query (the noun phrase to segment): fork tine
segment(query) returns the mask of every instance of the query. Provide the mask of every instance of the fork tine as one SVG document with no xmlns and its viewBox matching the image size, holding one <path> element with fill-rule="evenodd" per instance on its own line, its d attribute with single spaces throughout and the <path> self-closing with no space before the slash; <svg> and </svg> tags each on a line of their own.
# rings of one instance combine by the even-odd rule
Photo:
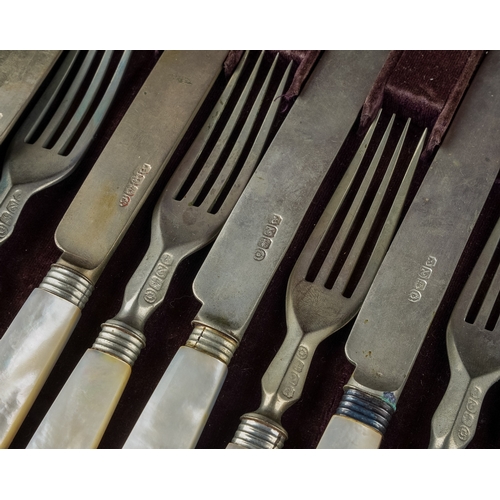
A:
<svg viewBox="0 0 500 500">
<path fill-rule="evenodd" d="M 34 113 L 29 117 L 36 116 L 36 119 L 28 131 L 24 139 L 24 142 L 29 143 L 33 143 L 33 138 L 37 133 L 41 123 L 45 121 L 46 116 L 52 107 L 53 103 L 64 85 L 67 78 L 74 66 L 80 52 L 81 51 L 69 51 L 57 73 L 37 105 L 41 108 L 39 113 Z"/>
<path fill-rule="evenodd" d="M 482 255 L 485 258 L 480 258 L 474 268 L 469 279 L 469 283 L 472 283 L 471 288 L 474 287 L 474 291 L 469 295 L 470 291 L 464 298 L 467 302 L 467 307 L 469 310 L 469 302 L 468 297 L 471 297 L 472 301 L 476 301 L 478 292 L 491 266 L 496 264 L 496 269 L 493 277 L 487 289 L 476 317 L 472 319 L 474 323 L 484 329 L 492 330 L 495 325 L 490 325 L 490 317 L 500 292 L 500 266 L 498 265 L 497 250 L 500 241 L 500 223 L 497 223 L 486 245 Z"/>
<path fill-rule="evenodd" d="M 193 172 L 192 171 L 215 131 L 218 123 L 231 98 L 245 68 L 248 60 L 249 51 L 245 51 L 244 55 L 226 85 L 222 94 L 202 128 L 199 132 L 170 179 L 165 191 L 171 192 L 171 197 L 177 197 L 184 184 L 188 181 Z"/>
<path fill-rule="evenodd" d="M 227 144 L 234 131 L 235 126 L 242 114 L 244 108 L 252 89 L 263 60 L 264 51 L 262 51 L 249 79 L 246 84 L 244 89 L 238 101 L 217 142 L 189 190 L 186 196 L 194 202 L 200 193 L 214 167 L 217 163 Z"/>
<path fill-rule="evenodd" d="M 358 260 L 364 247 L 369 234 L 375 220 L 378 215 L 382 202 L 386 194 L 388 186 L 393 174 L 402 149 L 403 144 L 406 138 L 410 123 L 410 119 L 408 119 L 403 130 L 386 171 L 370 207 L 347 258 L 335 282 L 335 286 L 344 290 L 352 274 Z M 399 206 L 393 205 L 392 209 L 397 210 Z M 401 201 L 401 208 L 404 201 L 404 197 Z M 395 225 L 398 218 L 393 219 Z M 358 192 L 358 195 L 362 194 Z"/>
<path fill-rule="evenodd" d="M 313 267 L 315 262 L 321 259 L 320 250 L 323 247 L 331 225 L 337 215 L 340 208 L 355 178 L 359 167 L 363 159 L 378 122 L 381 115 L 381 109 L 365 135 L 362 142 L 333 195 L 317 225 L 306 243 L 303 252 L 304 255 L 309 255 L 310 259 L 303 258 L 298 260 L 293 269 L 293 273 L 297 278 L 308 279 L 307 275 L 311 267 Z M 311 277 L 312 282 L 317 276 Z"/>
<path fill-rule="evenodd" d="M 278 54 L 275 59 L 257 98 L 227 161 L 201 206 L 214 214 L 214 205 L 225 205 L 229 211 L 239 197 L 261 158 L 264 147 L 277 114 L 280 102 L 279 98 L 283 93 L 292 68 L 291 61 L 283 75 L 276 93 L 250 149 L 245 161 L 239 172 L 235 172 L 235 168 L 240 159 L 241 155 L 247 144 L 258 114 L 268 93 L 269 87 L 277 66 Z M 235 177 L 237 179 L 226 199 L 219 203 L 219 198 L 230 179 Z"/>
<path fill-rule="evenodd" d="M 90 107 L 94 101 L 104 79 L 110 64 L 113 55 L 113 51 L 106 51 L 101 60 L 98 68 L 81 102 L 64 131 L 59 138 L 54 146 L 58 153 L 64 155 L 64 151 L 75 135 L 85 118 Z"/>
<path fill-rule="evenodd" d="M 78 157 L 82 156 L 86 150 L 92 139 L 95 135 L 111 104 L 117 92 L 116 92 L 121 82 L 131 56 L 133 51 L 127 50 L 124 51 L 111 80 L 102 98 L 80 136 L 70 151 L 66 150 L 67 145 L 62 146 L 58 154 L 66 155 L 71 152 L 73 156 Z M 69 143 L 72 140 L 68 139 Z"/>
<path fill-rule="evenodd" d="M 378 146 L 375 154 L 356 194 L 355 198 L 345 219 L 322 265 L 315 281 L 317 283 L 321 283 L 325 286 L 329 279 L 334 266 L 341 253 L 342 248 L 351 229 L 353 221 L 365 197 L 367 191 L 372 181 L 375 172 L 378 166 L 389 137 L 396 115 L 392 115 L 390 121 Z"/>
<path fill-rule="evenodd" d="M 93 51 L 89 51 L 81 65 L 75 78 L 72 82 L 61 103 L 58 107 L 54 115 L 41 134 L 37 142 L 41 143 L 43 148 L 47 148 L 64 119 L 69 109 L 73 103 L 89 71 L 98 51 Z"/>
<path fill-rule="evenodd" d="M 397 224 L 400 218 L 406 198 L 424 146 L 427 133 L 424 129 L 411 160 L 405 173 L 385 220 L 383 227 L 359 280 L 356 285 L 356 289 L 347 295 L 355 297 L 357 291 L 361 294 L 365 294 L 371 284 L 396 230 Z M 360 230 L 366 234 L 363 243 L 364 244 L 370 232 L 370 226 Z M 359 252 L 356 251 L 352 259 L 356 258 L 356 265 L 359 258 Z M 350 269 L 355 269 L 354 263 Z M 349 286 L 349 281 L 346 285 Z"/>
</svg>

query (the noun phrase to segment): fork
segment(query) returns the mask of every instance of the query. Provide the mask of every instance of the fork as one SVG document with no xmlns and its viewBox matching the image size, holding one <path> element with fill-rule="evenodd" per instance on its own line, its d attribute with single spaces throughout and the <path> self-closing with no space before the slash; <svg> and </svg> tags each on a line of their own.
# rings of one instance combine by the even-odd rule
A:
<svg viewBox="0 0 500 500">
<path fill-rule="evenodd" d="M 102 330 L 93 345 L 83 356 L 29 443 L 27 448 L 92 448 L 98 445 L 130 376 L 131 368 L 145 344 L 144 328 L 147 320 L 163 301 L 176 268 L 183 259 L 210 243 L 219 232 L 257 165 L 267 145 L 280 102 L 277 98 L 282 95 L 291 70 L 291 65 L 279 76 L 277 55 L 253 103 L 251 97 L 258 89 L 257 79 L 263 68 L 264 52 L 261 53 L 232 111 L 228 103 L 244 80 L 244 71 L 249 63 L 249 52 L 246 52 L 225 90 L 200 133 L 174 173 L 157 204 L 153 215 L 151 243 L 145 256 L 126 287 L 122 307 L 116 316 L 102 325 Z M 278 89 L 272 94 L 274 80 L 279 80 Z M 251 108 L 246 118 L 246 110 L 251 104 Z"/>
<path fill-rule="evenodd" d="M 88 51 L 85 56 L 78 51 L 70 51 L 67 55 L 48 86 L 14 136 L 7 150 L 0 185 L 0 244 L 3 244 L 12 233 L 23 206 L 33 194 L 57 183 L 72 173 L 77 166 L 90 145 L 110 106 L 122 79 L 131 55 L 131 51 L 124 52 L 109 81 L 109 74 L 114 51 L 105 51 L 100 60 L 97 51 Z"/>
<path fill-rule="evenodd" d="M 475 433 L 483 400 L 490 386 L 500 379 L 500 324 L 499 320 L 500 268 L 499 264 L 500 250 L 500 219 L 496 224 L 475 266 L 462 291 L 448 323 L 446 340 L 451 373 L 449 385 L 432 419 L 431 426 L 431 436 L 429 448 L 465 448 L 471 441 Z"/>
<path fill-rule="evenodd" d="M 282 414 L 300 398 L 314 353 L 320 342 L 344 326 L 358 312 L 395 232 L 413 176 L 424 144 L 426 131 L 421 136 L 408 166 L 398 162 L 411 120 L 407 120 L 382 179 L 374 194 L 374 177 L 384 155 L 390 154 L 387 144 L 396 116 L 392 116 L 367 170 L 356 193 L 355 178 L 362 174 L 360 167 L 381 115 L 382 109 L 367 132 L 351 163 L 301 253 L 293 269 L 288 282 L 286 300 L 287 336 L 262 378 L 262 397 L 260 407 L 254 412 L 243 415 L 239 426 L 228 448 L 282 448 L 288 436 L 281 423 Z M 397 166 L 406 170 L 395 195 L 388 192 L 389 184 Z M 390 210 L 382 207 L 385 200 L 390 200 Z M 380 229 L 374 233 L 375 222 Z M 370 207 L 366 214 L 366 203 Z"/>
</svg>

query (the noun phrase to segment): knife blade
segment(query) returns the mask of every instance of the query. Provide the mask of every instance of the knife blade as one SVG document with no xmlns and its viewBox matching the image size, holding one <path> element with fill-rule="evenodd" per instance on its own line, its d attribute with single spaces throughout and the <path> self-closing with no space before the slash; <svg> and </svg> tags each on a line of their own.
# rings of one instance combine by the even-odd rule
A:
<svg viewBox="0 0 500 500">
<path fill-rule="evenodd" d="M 240 342 L 265 290 L 289 246 L 308 207 L 356 118 L 371 85 L 384 63 L 388 52 L 330 51 L 323 55 L 222 230 L 194 281 L 193 290 L 202 307 L 194 319 L 194 329 L 185 346 L 181 347 L 167 369 L 126 442 L 124 448 L 187 448 L 195 446 L 226 376 L 228 363 Z"/>
<path fill-rule="evenodd" d="M 0 146 L 4 140 L 53 66 L 63 51 L 52 51 L 42 50 L 32 51 L 10 50 L 0 50 Z"/>
<path fill-rule="evenodd" d="M 418 353 L 470 235 L 500 168 L 500 145 L 496 123 L 500 108 L 500 95 L 497 88 L 500 75 L 500 53 L 490 53 L 480 67 L 447 135 L 421 185 L 384 260 L 355 322 L 346 344 L 346 356 L 356 367 L 344 390 L 344 395 L 336 414 L 331 419 L 319 443 L 317 448 L 378 448 Z"/>
<path fill-rule="evenodd" d="M 0 447 L 7 447 L 24 419 L 73 330 L 98 278 L 154 185 L 221 70 L 228 51 L 168 51 L 162 55 L 125 115 L 62 219 L 55 233 L 56 243 L 63 253 L 37 289 L 33 291 L 0 341 Z"/>
</svg>

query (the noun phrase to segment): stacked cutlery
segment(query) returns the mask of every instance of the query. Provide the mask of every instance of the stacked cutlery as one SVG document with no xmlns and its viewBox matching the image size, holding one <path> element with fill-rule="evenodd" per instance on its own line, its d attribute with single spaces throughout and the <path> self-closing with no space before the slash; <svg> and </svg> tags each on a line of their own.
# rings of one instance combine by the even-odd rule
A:
<svg viewBox="0 0 500 500">
<path fill-rule="evenodd" d="M 371 84 L 381 68 L 387 54 L 383 52 L 342 52 L 330 51 L 323 55 L 259 166 L 259 175 L 254 175 L 214 244 L 195 280 L 192 290 L 203 305 L 193 321 L 194 329 L 185 346 L 180 348 L 159 383 L 125 444 L 125 448 L 186 448 L 195 446 L 226 376 L 227 366 L 238 346 L 267 286 L 285 254 L 310 203 L 356 118 Z"/>
<path fill-rule="evenodd" d="M 116 316 L 102 325 L 102 330 L 91 349 L 87 351 L 42 422 L 29 444 L 29 448 L 96 447 L 99 442 L 130 375 L 130 370 L 145 343 L 144 328 L 147 320 L 163 301 L 176 268 L 189 255 L 206 245 L 215 238 L 254 170 L 268 141 L 291 69 L 291 62 L 285 72 L 277 70 L 277 55 L 246 117 L 243 111 L 251 102 L 251 96 L 259 87 L 256 82 L 263 69 L 264 52 L 260 56 L 243 88 L 243 74 L 249 61 L 246 53 L 202 129 L 174 173 L 159 201 L 154 212 L 151 243 L 147 253 L 127 285 L 123 306 Z M 229 103 L 237 95 L 236 86 L 242 90 L 231 112 Z M 266 111 L 263 121 L 257 117 Z M 255 136 L 256 126 L 259 130 Z"/>
<path fill-rule="evenodd" d="M 101 155 L 57 228 L 55 239 L 63 254 L 44 279 L 40 287 L 34 290 L 0 341 L 0 447 L 8 446 L 45 381 L 77 322 L 98 278 L 168 161 L 221 70 L 222 64 L 227 53 L 223 51 L 178 52 L 170 51 L 163 54 Z M 88 126 L 83 132 L 88 134 L 93 128 Z"/>
</svg>

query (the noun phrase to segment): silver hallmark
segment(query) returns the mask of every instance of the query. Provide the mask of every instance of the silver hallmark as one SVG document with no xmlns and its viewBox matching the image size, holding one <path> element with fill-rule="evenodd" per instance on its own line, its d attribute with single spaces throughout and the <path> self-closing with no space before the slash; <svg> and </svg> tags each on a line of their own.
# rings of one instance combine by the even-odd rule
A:
<svg viewBox="0 0 500 500">
<path fill-rule="evenodd" d="M 254 260 L 258 261 L 262 261 L 267 255 L 266 251 L 271 247 L 273 239 L 277 233 L 278 227 L 282 221 L 282 217 L 277 214 L 272 214 L 269 218 L 267 223 L 264 228 L 262 234 L 257 243 L 257 247 L 254 251 Z"/>
<path fill-rule="evenodd" d="M 119 205 L 122 207 L 128 206 L 132 198 L 135 195 L 146 176 L 152 169 L 151 165 L 144 163 L 142 166 L 135 170 L 130 179 L 119 201 Z"/>
<path fill-rule="evenodd" d="M 420 301 L 422 297 L 422 293 L 425 289 L 431 276 L 433 271 L 432 267 L 436 266 L 437 258 L 429 255 L 424 265 L 420 269 L 418 273 L 418 277 L 414 283 L 414 287 L 409 293 L 408 300 L 411 302 L 416 302 Z"/>
<path fill-rule="evenodd" d="M 158 292 L 162 289 L 164 282 L 170 271 L 169 267 L 173 262 L 173 256 L 165 252 L 158 260 L 154 268 L 147 281 L 147 287 L 144 293 L 143 298 L 147 303 L 152 304 L 157 300 Z"/>
<path fill-rule="evenodd" d="M 471 433 L 470 429 L 473 425 L 475 421 L 477 412 L 480 407 L 480 401 L 482 393 L 481 389 L 475 385 L 470 391 L 470 395 L 465 406 L 465 409 L 461 417 L 462 424 L 459 426 L 457 431 L 458 437 L 461 441 L 467 441 Z"/>
</svg>

